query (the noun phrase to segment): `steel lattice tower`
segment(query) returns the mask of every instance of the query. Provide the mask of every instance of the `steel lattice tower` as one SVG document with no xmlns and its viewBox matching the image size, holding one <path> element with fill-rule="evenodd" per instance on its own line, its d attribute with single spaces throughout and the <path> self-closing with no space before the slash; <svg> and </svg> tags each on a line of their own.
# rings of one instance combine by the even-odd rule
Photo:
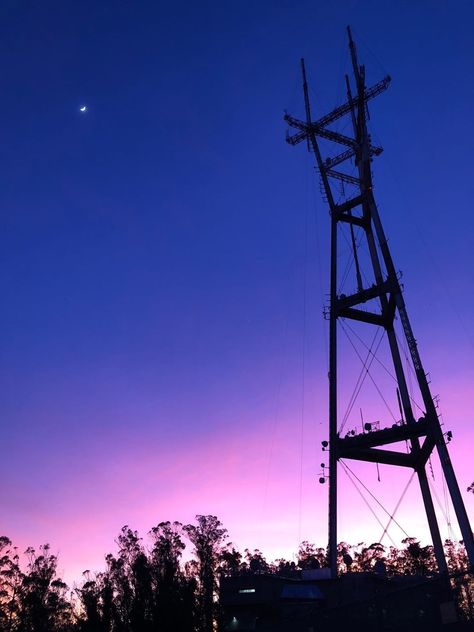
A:
<svg viewBox="0 0 474 632">
<path fill-rule="evenodd" d="M 439 572 L 448 573 L 440 532 L 426 472 L 426 464 L 433 451 L 437 450 L 445 479 L 466 549 L 470 567 L 474 569 L 474 539 L 436 409 L 411 326 L 401 288 L 374 198 L 371 163 L 373 158 L 381 153 L 382 149 L 372 145 L 367 126 L 368 113 L 367 102 L 386 90 L 390 82 L 389 76 L 368 89 L 365 83 L 365 67 L 358 63 L 355 45 L 348 27 L 349 42 L 355 89 L 353 94 L 349 78 L 346 74 L 347 101 L 318 120 L 312 120 L 304 63 L 301 59 L 306 118 L 302 121 L 286 113 L 285 120 L 297 132 L 286 138 L 291 146 L 307 140 L 309 150 L 314 153 L 325 197 L 329 206 L 331 221 L 331 254 L 329 332 L 329 557 L 332 576 L 337 576 L 337 535 L 338 461 L 343 458 L 415 469 L 418 478 Z M 401 421 L 391 427 L 345 437 L 339 436 L 337 403 L 338 387 L 338 372 L 337 359 L 339 319 L 351 319 L 385 331 L 398 387 Z M 340 222 L 350 229 L 358 290 L 350 295 L 338 294 L 338 230 Z M 395 327 L 396 318 L 401 323 L 425 411 L 419 419 L 415 418 Z M 375 282 L 369 287 L 364 287 L 357 254 L 355 231 L 361 234 L 368 252 L 371 269 Z M 327 127 L 344 116 L 350 116 L 354 136 L 346 136 Z M 334 185 L 342 183 L 355 189 L 355 194 L 342 203 L 335 202 Z M 328 158 L 322 157 L 321 138 L 343 148 Z M 411 447 L 407 453 L 385 447 L 404 441 Z M 340 170 L 340 165 L 355 164 L 356 174 L 352 175 Z M 366 302 L 373 309 L 366 309 Z"/>
</svg>

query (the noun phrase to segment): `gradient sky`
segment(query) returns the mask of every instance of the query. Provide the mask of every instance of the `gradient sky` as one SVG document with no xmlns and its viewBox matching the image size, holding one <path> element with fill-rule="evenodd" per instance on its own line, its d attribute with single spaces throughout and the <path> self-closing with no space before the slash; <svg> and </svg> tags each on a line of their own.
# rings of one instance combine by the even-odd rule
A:
<svg viewBox="0 0 474 632">
<path fill-rule="evenodd" d="M 218 514 L 238 547 L 260 547 L 270 558 L 294 553 L 303 538 L 326 546 L 326 486 L 319 485 L 320 441 L 327 438 L 327 362 L 322 307 L 327 298 L 329 221 L 307 151 L 284 144 L 283 109 L 303 115 L 298 59 L 306 58 L 315 115 L 322 115 L 344 99 L 343 73 L 349 69 L 344 26 L 351 24 L 371 84 L 390 73 L 393 85 L 371 108 L 373 136 L 386 150 L 375 164 L 376 195 L 397 268 L 403 269 L 406 300 L 420 349 L 448 429 L 454 431 L 451 453 L 462 490 L 474 479 L 472 409 L 473 398 L 474 232 L 472 159 L 474 84 L 473 3 L 466 1 L 318 1 L 128 2 L 123 0 L 3 1 L 0 8 L 0 217 L 1 516 L 0 530 L 21 547 L 49 542 L 69 582 L 86 569 L 99 569 L 121 526 L 127 523 L 144 534 L 161 520 L 191 521 L 196 513 Z M 381 530 L 346 479 L 341 494 L 340 538 L 353 542 L 378 540 Z M 409 474 L 381 467 L 382 483 L 370 465 L 360 475 L 393 508 Z M 399 518 L 409 533 L 426 540 L 426 524 L 415 485 Z M 474 496 L 464 494 L 472 518 Z M 440 485 L 439 469 L 434 458 L 435 485 Z M 306 273 L 306 329 L 303 323 Z"/>
</svg>

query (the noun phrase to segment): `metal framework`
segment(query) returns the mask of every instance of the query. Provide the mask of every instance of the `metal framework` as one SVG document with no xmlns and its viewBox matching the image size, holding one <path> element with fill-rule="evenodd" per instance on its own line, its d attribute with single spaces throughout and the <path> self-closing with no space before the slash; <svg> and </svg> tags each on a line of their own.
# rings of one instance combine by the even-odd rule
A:
<svg viewBox="0 0 474 632">
<path fill-rule="evenodd" d="M 358 63 L 356 48 L 348 26 L 349 45 L 355 84 L 353 95 L 349 78 L 346 74 L 347 101 L 316 121 L 312 119 L 304 61 L 301 60 L 306 119 L 302 121 L 286 113 L 285 120 L 296 132 L 286 138 L 292 146 L 306 140 L 310 151 L 314 153 L 331 219 L 331 254 L 329 332 L 329 559 L 332 576 L 337 576 L 337 531 L 338 461 L 342 458 L 412 468 L 417 474 L 433 544 L 439 573 L 447 573 L 447 566 L 437 519 L 426 473 L 426 464 L 432 452 L 436 448 L 468 556 L 470 567 L 474 569 L 474 542 L 472 532 L 431 393 L 407 312 L 401 288 L 374 198 L 371 161 L 382 152 L 381 148 L 372 145 L 367 126 L 368 113 L 367 102 L 387 89 L 391 80 L 389 75 L 369 89 L 365 84 L 365 67 Z M 337 403 L 338 387 L 337 351 L 338 345 L 338 321 L 342 318 L 362 322 L 385 330 L 396 377 L 402 421 L 391 427 L 345 437 L 339 436 Z M 357 291 L 347 296 L 337 294 L 338 266 L 338 228 L 340 223 L 348 225 L 351 235 Z M 400 321 L 409 351 L 425 413 L 419 419 L 415 418 L 394 325 L 396 318 Z M 354 233 L 362 233 L 375 283 L 370 287 L 365 287 L 362 279 Z M 327 127 L 344 116 L 350 116 L 354 136 L 346 136 Z M 335 202 L 334 183 L 342 182 L 356 191 L 343 203 Z M 331 157 L 323 159 L 321 140 L 343 146 Z M 410 452 L 404 453 L 389 447 L 403 441 L 408 442 Z M 355 175 L 340 170 L 341 166 L 350 162 L 355 166 Z"/>
</svg>

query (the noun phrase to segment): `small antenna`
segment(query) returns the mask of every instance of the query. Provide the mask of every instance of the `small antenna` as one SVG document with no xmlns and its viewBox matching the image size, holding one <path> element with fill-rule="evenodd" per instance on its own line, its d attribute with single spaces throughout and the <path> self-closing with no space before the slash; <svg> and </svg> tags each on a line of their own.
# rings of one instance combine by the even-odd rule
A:
<svg viewBox="0 0 474 632">
<path fill-rule="evenodd" d="M 360 70 L 358 65 L 356 48 L 355 44 L 353 40 L 350 26 L 347 26 L 347 30 L 349 41 L 349 46 L 351 57 L 354 73 L 356 80 L 357 85 L 360 79 Z"/>
<path fill-rule="evenodd" d="M 305 104 L 305 108 L 307 123 L 310 124 L 311 122 L 311 114 L 309 97 L 307 80 L 306 76 L 305 63 L 304 58 L 301 58 L 301 66 L 303 82 L 303 87 Z"/>
<path fill-rule="evenodd" d="M 303 82 L 303 86 L 305 106 L 306 121 L 309 126 L 311 123 L 311 113 L 309 95 L 307 80 L 306 76 L 305 63 L 304 58 L 301 58 L 301 66 Z M 311 150 L 310 139 L 308 134 L 307 139 L 307 147 L 309 153 Z"/>
</svg>

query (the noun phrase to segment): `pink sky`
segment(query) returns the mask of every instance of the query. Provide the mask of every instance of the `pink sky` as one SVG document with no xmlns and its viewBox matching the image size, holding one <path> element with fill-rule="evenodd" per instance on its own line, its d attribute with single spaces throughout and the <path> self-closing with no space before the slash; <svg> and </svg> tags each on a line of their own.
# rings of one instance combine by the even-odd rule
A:
<svg viewBox="0 0 474 632">
<path fill-rule="evenodd" d="M 126 524 L 139 531 L 144 538 L 153 525 L 163 520 L 191 522 L 197 513 L 217 515 L 229 530 L 229 539 L 240 548 L 260 548 L 270 560 L 283 556 L 293 559 L 300 540 L 307 539 L 325 547 L 327 536 L 327 486 L 318 484 L 319 464 L 325 456 L 318 448 L 325 431 L 306 419 L 304 431 L 302 495 L 300 507 L 300 424 L 283 415 L 276 422 L 274 418 L 256 420 L 254 431 L 241 433 L 236 430 L 239 424 L 233 422 L 231 430 L 188 442 L 185 436 L 174 452 L 153 445 L 125 446 L 102 457 L 98 464 L 82 472 L 66 473 L 48 489 L 36 494 L 36 503 L 31 504 L 31 496 L 22 489 L 10 489 L 17 520 L 7 520 L 7 533 L 16 534 L 15 543 L 21 547 L 49 542 L 60 558 L 59 566 L 68 581 L 77 580 L 84 569 L 101 570 L 105 553 L 114 550 L 114 539 L 122 525 Z M 339 539 L 353 543 L 378 541 L 382 530 L 341 470 Z M 381 483 L 377 483 L 375 465 L 350 464 L 371 490 L 392 511 L 410 472 L 380 466 Z M 447 426 L 453 430 L 455 438 L 451 446 L 451 454 L 463 491 L 472 478 L 471 458 L 472 430 L 461 424 L 452 423 Z M 429 543 L 429 537 L 415 480 L 397 518 L 408 533 Z M 471 384 L 458 382 L 455 390 L 447 380 L 445 386 L 451 419 L 466 414 L 464 392 L 468 393 Z M 433 462 L 439 498 L 443 499 L 437 458 Z M 389 532 L 397 543 L 405 536 L 394 526 Z M 465 501 L 472 517 L 472 495 L 464 493 Z M 380 510 L 374 507 L 384 525 L 388 519 Z M 450 535 L 444 526 L 443 535 Z"/>
</svg>

